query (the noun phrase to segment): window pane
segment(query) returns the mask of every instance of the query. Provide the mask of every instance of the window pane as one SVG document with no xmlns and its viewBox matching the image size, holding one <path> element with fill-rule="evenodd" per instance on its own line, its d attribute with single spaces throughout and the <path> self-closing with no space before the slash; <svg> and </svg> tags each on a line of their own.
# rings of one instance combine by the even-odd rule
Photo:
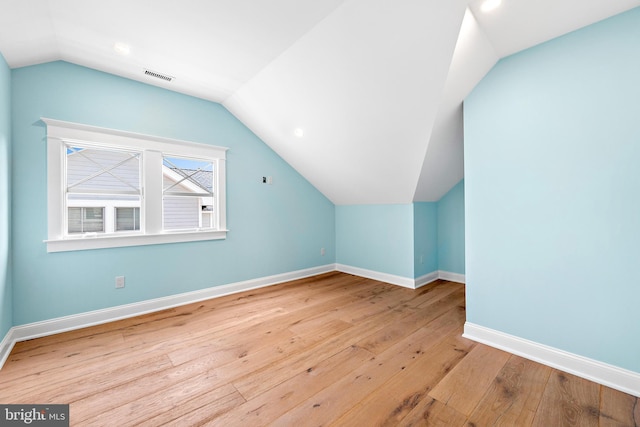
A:
<svg viewBox="0 0 640 427">
<path fill-rule="evenodd" d="M 136 207 L 132 208 L 120 207 L 116 209 L 116 231 L 121 231 L 140 230 L 140 209 Z"/>
<path fill-rule="evenodd" d="M 95 232 L 104 232 L 104 208 L 100 207 L 68 207 L 68 234 Z"/>
<path fill-rule="evenodd" d="M 214 226 L 213 216 L 214 192 L 214 162 L 209 160 L 172 157 L 163 157 L 163 228 L 169 230 L 205 228 L 210 228 Z"/>
<path fill-rule="evenodd" d="M 125 204 L 139 207 L 141 203 L 141 152 L 113 149 L 88 147 L 66 144 L 66 200 L 68 207 L 68 233 L 106 232 L 111 233 L 119 230 L 118 221 L 113 218 L 114 206 Z M 136 225 L 134 213 L 130 211 L 130 223 L 124 226 L 126 230 L 139 230 L 139 218 Z M 105 220 L 105 208 L 110 217 Z M 96 205 L 100 208 L 87 207 Z"/>
<path fill-rule="evenodd" d="M 134 152 L 72 146 L 67 146 L 66 172 L 68 193 L 102 194 L 106 193 L 113 194 L 140 194 L 140 153 Z"/>
<path fill-rule="evenodd" d="M 83 232 L 104 232 L 104 208 L 89 207 L 91 208 L 82 208 L 84 213 L 83 222 Z"/>
<path fill-rule="evenodd" d="M 212 228 L 214 223 L 213 220 L 214 216 L 213 207 L 212 205 L 202 205 L 201 210 L 201 223 L 200 227 L 203 228 Z"/>
<path fill-rule="evenodd" d="M 68 210 L 68 234 L 77 233 L 82 233 L 82 221 L 81 216 L 82 212 L 82 208 L 78 207 L 69 207 Z"/>
</svg>

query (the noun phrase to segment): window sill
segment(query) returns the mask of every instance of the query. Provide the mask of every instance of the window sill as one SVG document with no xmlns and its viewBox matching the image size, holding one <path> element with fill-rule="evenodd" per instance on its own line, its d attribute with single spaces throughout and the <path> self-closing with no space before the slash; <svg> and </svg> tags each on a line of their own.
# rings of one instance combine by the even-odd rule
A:
<svg viewBox="0 0 640 427">
<path fill-rule="evenodd" d="M 123 235 L 96 235 L 89 237 L 83 237 L 63 239 L 45 240 L 47 247 L 47 253 L 99 249 L 161 244 L 214 240 L 219 240 L 226 239 L 226 234 L 228 230 L 214 230 L 212 231 L 197 231 L 175 232 L 168 232 L 161 234 L 139 234 L 135 235 L 131 234 Z"/>
</svg>

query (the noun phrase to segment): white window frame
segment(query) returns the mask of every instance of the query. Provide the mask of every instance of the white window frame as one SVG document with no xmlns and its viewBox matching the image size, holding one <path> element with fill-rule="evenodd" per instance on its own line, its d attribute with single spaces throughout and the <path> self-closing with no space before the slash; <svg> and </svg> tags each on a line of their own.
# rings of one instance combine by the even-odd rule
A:
<svg viewBox="0 0 640 427">
<path fill-rule="evenodd" d="M 121 247 L 156 244 L 225 239 L 227 231 L 226 226 L 226 152 L 229 148 L 92 126 L 46 118 L 40 118 L 47 126 L 48 239 L 45 241 L 48 252 L 56 252 Z M 105 148 L 142 151 L 142 168 L 141 231 L 129 234 L 92 234 L 70 235 L 66 233 L 66 206 L 64 186 L 66 169 L 65 165 L 66 155 L 65 144 L 90 144 Z M 213 228 L 188 230 L 164 231 L 162 224 L 162 194 L 163 184 L 162 159 L 164 155 L 210 159 L 214 162 L 214 174 L 215 215 L 217 220 Z"/>
</svg>

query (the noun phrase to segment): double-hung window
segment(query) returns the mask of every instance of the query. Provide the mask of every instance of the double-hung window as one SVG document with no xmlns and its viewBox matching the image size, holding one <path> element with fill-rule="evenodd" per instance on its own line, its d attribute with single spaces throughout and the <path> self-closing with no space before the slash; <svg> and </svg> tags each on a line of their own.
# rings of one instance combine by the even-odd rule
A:
<svg viewBox="0 0 640 427">
<path fill-rule="evenodd" d="M 47 125 L 48 229 L 47 250 L 51 252 L 177 242 L 222 239 L 226 238 L 225 167 L 226 148 L 90 126 L 42 118 Z"/>
</svg>

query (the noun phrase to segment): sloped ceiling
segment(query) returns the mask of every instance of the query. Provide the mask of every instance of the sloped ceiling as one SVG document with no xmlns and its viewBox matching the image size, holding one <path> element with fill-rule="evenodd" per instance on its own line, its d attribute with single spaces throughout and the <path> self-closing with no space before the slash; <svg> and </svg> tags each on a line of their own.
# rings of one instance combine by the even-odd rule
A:
<svg viewBox="0 0 640 427">
<path fill-rule="evenodd" d="M 0 50 L 11 68 L 15 68 L 59 59 L 221 103 L 336 204 L 379 204 L 437 200 L 462 178 L 462 100 L 499 58 L 640 5 L 638 0 L 506 0 L 498 9 L 486 14 L 480 10 L 481 0 L 183 0 L 179 2 L 164 0 L 0 0 Z M 169 83 L 143 75 L 145 69 L 176 77 Z M 113 43 L 124 43 L 131 47 L 129 55 L 118 55 Z M 303 132 L 302 138 L 295 135 L 296 128 Z"/>
<path fill-rule="evenodd" d="M 407 203 L 412 201 L 436 115 L 466 5 L 463 0 L 429 1 L 352 0 L 345 3 L 309 32 L 224 102 L 230 111 L 246 123 L 313 184 L 337 204 Z M 293 134 L 296 128 L 304 129 L 304 138 L 298 138 Z"/>
</svg>

